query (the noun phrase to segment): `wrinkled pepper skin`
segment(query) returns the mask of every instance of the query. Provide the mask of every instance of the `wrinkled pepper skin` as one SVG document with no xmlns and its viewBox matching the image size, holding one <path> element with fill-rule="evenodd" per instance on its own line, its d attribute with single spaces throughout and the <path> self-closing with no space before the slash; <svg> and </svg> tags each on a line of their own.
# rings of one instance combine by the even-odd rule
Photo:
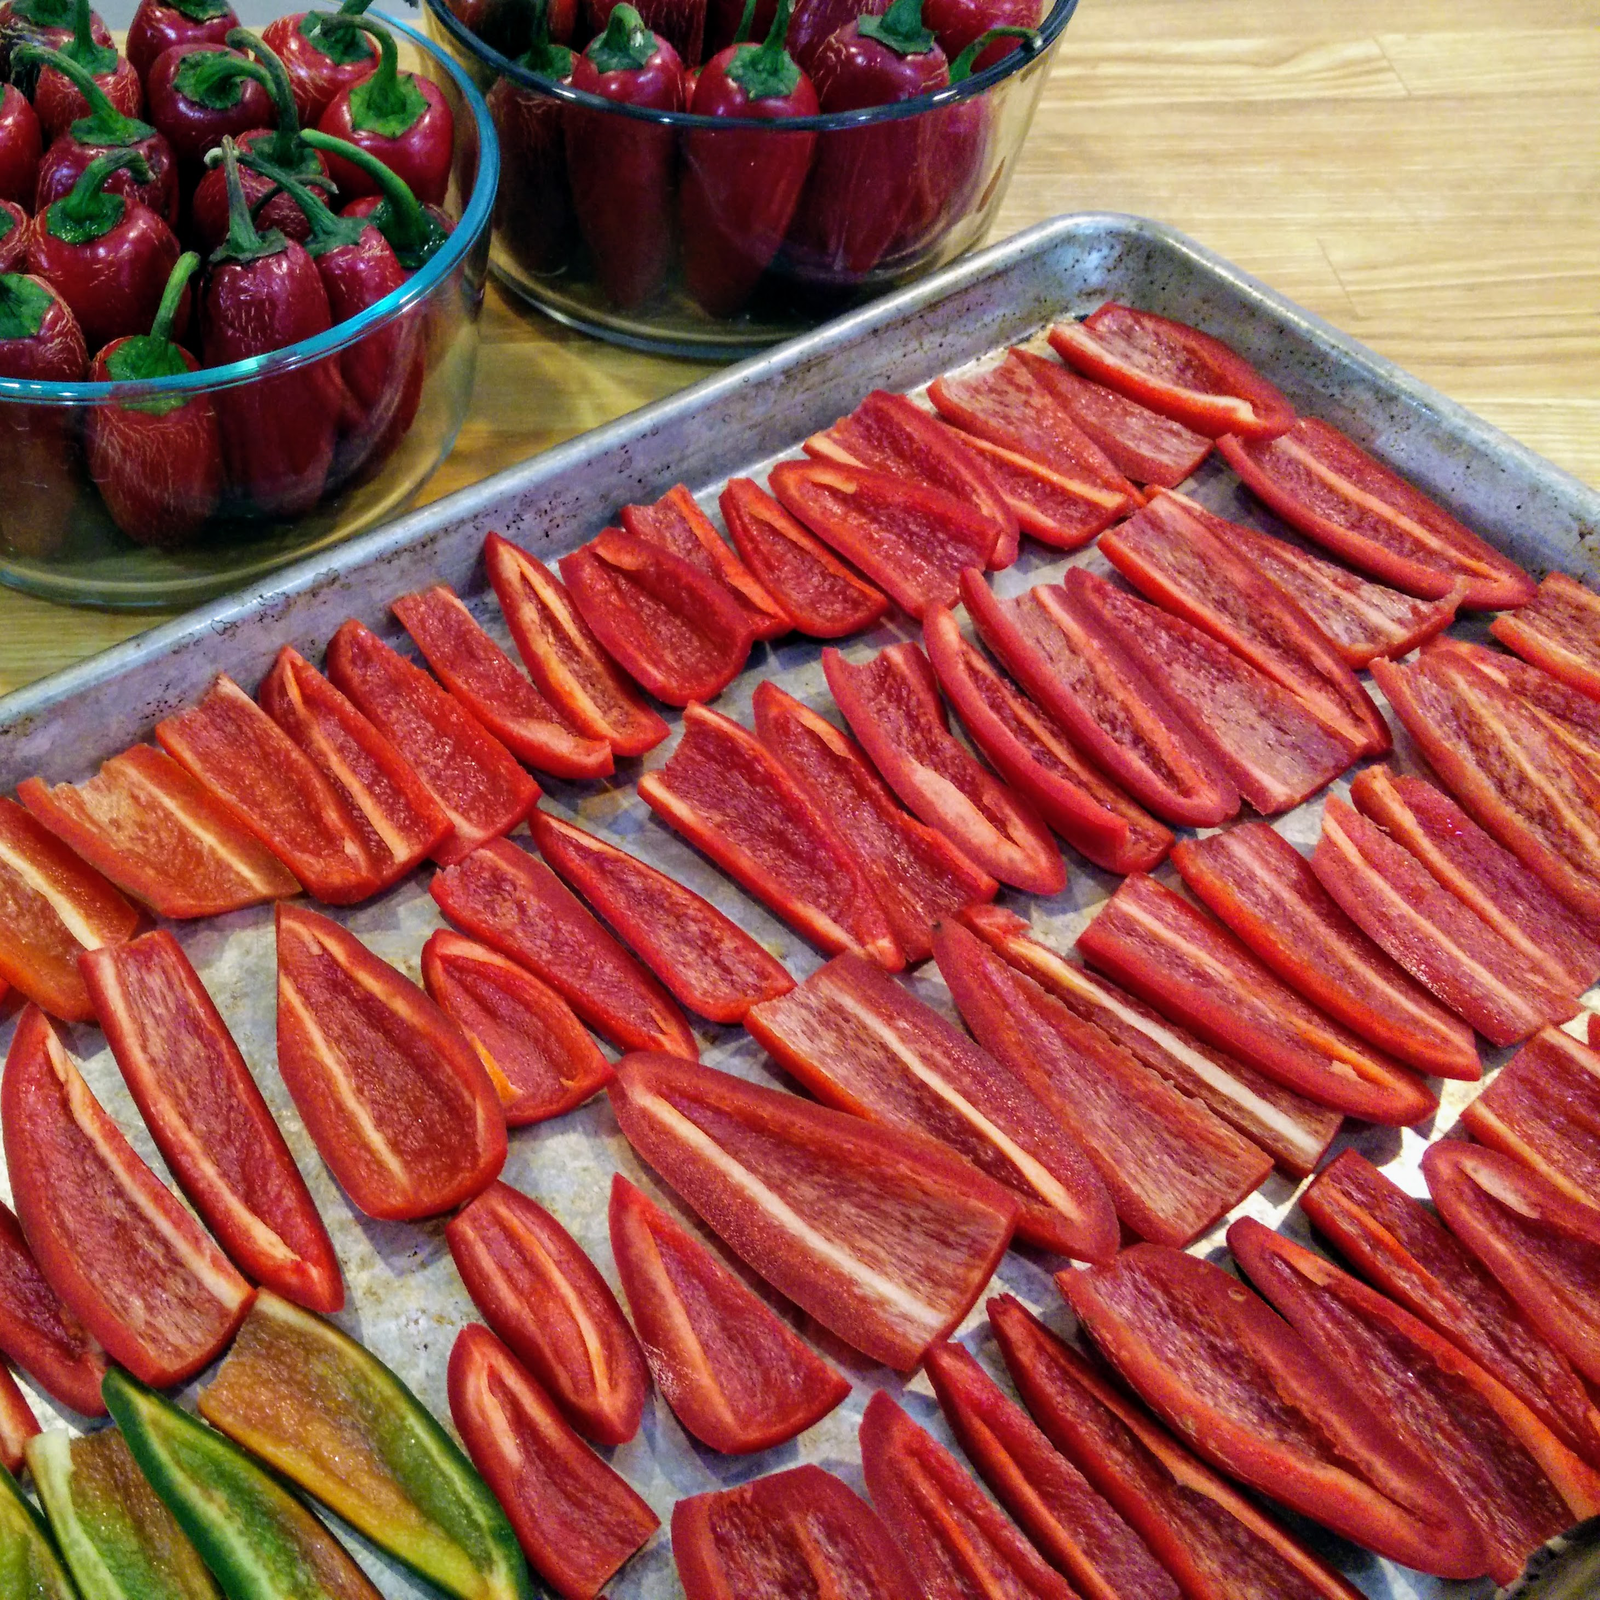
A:
<svg viewBox="0 0 1600 1600">
<path fill-rule="evenodd" d="M 334 21 L 335 16 L 359 15 L 366 8 L 367 0 L 347 0 L 337 13 L 306 11 L 277 16 L 262 31 L 263 41 L 283 62 L 291 82 L 298 115 L 303 124 L 314 124 L 337 94 L 369 76 L 379 65 L 379 50 L 372 40 L 354 27 Z"/>
<path fill-rule="evenodd" d="M 272 101 L 265 87 L 247 75 L 241 75 L 216 88 L 201 90 L 192 78 L 197 60 L 213 53 L 246 64 L 245 55 L 225 44 L 202 43 L 173 47 L 153 62 L 148 74 L 148 119 L 165 137 L 191 185 L 202 175 L 206 153 L 219 146 L 223 138 L 270 125 L 273 119 Z"/>
<path fill-rule="evenodd" d="M 43 153 L 43 140 L 38 118 L 27 98 L 12 84 L 0 85 L 0 199 L 31 206 L 34 199 L 39 164 Z"/>
</svg>

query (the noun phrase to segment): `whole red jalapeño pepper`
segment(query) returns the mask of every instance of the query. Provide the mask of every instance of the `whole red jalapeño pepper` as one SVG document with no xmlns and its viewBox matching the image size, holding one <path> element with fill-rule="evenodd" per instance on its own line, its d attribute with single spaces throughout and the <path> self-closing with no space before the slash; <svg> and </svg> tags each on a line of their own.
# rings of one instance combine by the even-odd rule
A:
<svg viewBox="0 0 1600 1600">
<path fill-rule="evenodd" d="M 27 98 L 13 84 L 0 84 L 0 199 L 26 205 L 32 203 L 43 149 L 43 139 L 37 115 Z"/>
<path fill-rule="evenodd" d="M 953 65 L 973 44 L 984 41 L 974 56 L 969 71 L 982 71 L 1018 47 L 1007 40 L 1026 38 L 1036 30 L 1041 14 L 1040 0 L 924 0 L 924 19 L 952 64 L 952 81 L 958 81 Z"/>
<path fill-rule="evenodd" d="M 74 0 L 0 0 L 0 78 L 7 77 L 26 96 L 32 95 L 39 69 L 38 61 L 18 60 L 17 53 L 25 46 L 55 49 L 71 41 L 74 35 Z M 113 45 L 112 36 L 99 15 L 91 12 L 93 35 L 98 44 Z"/>
<path fill-rule="evenodd" d="M 135 71 L 144 79 L 157 58 L 168 49 L 204 43 L 224 43 L 229 31 L 239 26 L 237 14 L 227 0 L 141 0 L 126 35 L 125 52 Z"/>
<path fill-rule="evenodd" d="M 90 73 L 114 106 L 125 115 L 137 116 L 143 107 L 143 90 L 140 76 L 113 46 L 102 44 L 94 35 L 93 16 L 87 0 L 75 0 L 72 37 L 60 46 L 61 52 Z M 90 109 L 73 82 L 47 66 L 40 73 L 32 95 L 34 107 L 46 139 L 54 140 Z"/>
<path fill-rule="evenodd" d="M 282 59 L 289 74 L 299 115 L 304 122 L 315 123 L 336 94 L 374 72 L 378 64 L 378 51 L 370 40 L 345 20 L 363 14 L 371 0 L 345 0 L 336 13 L 305 11 L 277 17 L 263 29 L 263 40 Z"/>
<path fill-rule="evenodd" d="M 153 65 L 147 77 L 148 113 L 151 122 L 166 136 L 189 182 L 195 181 L 203 169 L 206 156 L 226 138 L 269 124 L 273 110 L 268 88 L 270 80 L 265 70 L 226 44 L 201 44 L 167 50 Z"/>
<path fill-rule="evenodd" d="M 341 209 L 341 216 L 368 219 L 388 241 L 408 275 L 419 270 L 441 248 L 454 230 L 454 224 L 439 207 L 422 205 L 405 181 L 369 150 L 318 130 L 304 129 L 300 135 L 304 143 L 319 152 L 338 156 L 343 162 L 364 172 L 374 189 Z"/>
</svg>

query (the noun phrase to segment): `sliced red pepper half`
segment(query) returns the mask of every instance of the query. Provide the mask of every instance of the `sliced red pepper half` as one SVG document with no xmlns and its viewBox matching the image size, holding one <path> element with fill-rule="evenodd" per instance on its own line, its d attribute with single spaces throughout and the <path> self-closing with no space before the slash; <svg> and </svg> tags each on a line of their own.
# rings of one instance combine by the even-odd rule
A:
<svg viewBox="0 0 1600 1600">
<path fill-rule="evenodd" d="M 340 795 L 379 872 L 382 886 L 397 881 L 429 855 L 453 830 L 453 822 L 408 761 L 344 694 L 289 646 L 284 646 L 257 693 L 262 708 L 311 760 Z"/>
<path fill-rule="evenodd" d="M 461 861 L 479 845 L 516 827 L 540 796 L 540 787 L 469 710 L 419 667 L 404 658 L 360 622 L 350 618 L 335 634 L 326 652 L 328 676 L 397 748 L 453 823 L 452 829 L 429 853 L 443 867 Z"/>
<path fill-rule="evenodd" d="M 932 1344 L 942 1341 L 969 1311 L 1010 1241 L 1018 1210 L 1011 1194 L 929 1138 L 878 1125 L 663 1054 L 625 1057 L 608 1094 L 628 1142 L 754 1271 L 855 1349 L 900 1371 L 912 1371 Z"/>
<path fill-rule="evenodd" d="M 153 1386 L 166 1387 L 197 1373 L 221 1352 L 250 1308 L 255 1293 L 194 1219 L 142 1161 L 94 1097 L 42 1011 L 30 1005 L 17 1024 L 0 1085 L 0 1120 L 17 1213 L 26 1240 L 51 1287 L 110 1357 Z"/>
<path fill-rule="evenodd" d="M 162 916 L 175 919 L 218 915 L 300 892 L 300 884 L 280 861 L 192 776 L 161 749 L 139 744 L 104 762 L 95 777 L 80 783 L 48 786 L 35 776 L 18 784 L 18 798 L 46 827 L 112 883 Z"/>
<path fill-rule="evenodd" d="M 866 662 L 850 663 L 832 646 L 823 651 L 822 662 L 828 685 L 851 728 L 884 779 L 906 805 L 928 825 L 937 828 L 976 865 L 1000 881 L 1037 894 L 1056 894 L 1066 883 L 1066 866 L 1058 847 L 1033 804 L 983 767 L 949 731 L 947 714 L 927 658 L 914 641 L 886 647 Z"/>
<path fill-rule="evenodd" d="M 497 1179 L 450 1220 L 444 1231 L 451 1255 L 475 1305 L 496 1335 L 508 1345 L 557 1404 L 570 1424 L 596 1445 L 616 1445 L 635 1436 L 651 1383 L 644 1355 L 608 1284 L 581 1248 L 550 1212 L 516 1189 Z"/>
<path fill-rule="evenodd" d="M 277 920 L 278 993 L 277 1039 L 279 1071 L 321 1156 L 356 1206 L 370 1216 L 393 1221 L 434 1215 L 463 1203 L 495 1178 L 506 1157 L 505 1120 L 492 1082 L 463 1032 L 428 996 L 337 924 L 307 909 L 279 904 Z"/>
<path fill-rule="evenodd" d="M 672 1513 L 672 1551 L 687 1600 L 794 1600 L 794 1596 L 860 1596 L 865 1600 L 919 1600 L 920 1592 L 895 1541 L 871 1508 L 842 1482 L 816 1465 L 808 1464 L 731 1488 L 680 1499 Z"/>
<path fill-rule="evenodd" d="M 85 1021 L 93 1017 L 92 1005 L 76 966 L 83 951 L 130 939 L 141 917 L 109 881 L 78 857 L 66 844 L 15 801 L 0 797 L 0 980 L 63 1021 Z"/>
<path fill-rule="evenodd" d="M 1181 896 L 1145 875 L 1129 876 L 1078 938 L 1077 947 L 1090 962 L 1163 1013 L 1275 1080 L 1320 1103 L 1367 1120 L 1401 1127 L 1420 1122 L 1436 1109 L 1437 1097 L 1420 1077 L 1371 1046 L 1284 985 L 1227 930 Z"/>
<path fill-rule="evenodd" d="M 1115 568 L 1148 599 L 1204 630 L 1297 697 L 1326 728 L 1358 754 L 1384 752 L 1393 741 L 1381 715 L 1331 641 L 1288 593 L 1264 576 L 1232 540 L 1233 524 L 1164 491 L 1132 518 L 1102 536 L 1099 548 Z"/>
<path fill-rule="evenodd" d="M 930 1351 L 926 1366 L 943 1414 L 964 1452 L 1043 1557 L 1068 1577 L 1085 1600 L 1180 1600 L 1181 1591 L 1141 1538 L 963 1347 L 949 1342 Z"/>
<path fill-rule="evenodd" d="M 959 1153 L 1018 1198 L 1018 1235 L 1033 1244 L 1082 1260 L 1110 1260 L 1119 1240 L 1111 1196 L 1081 1141 L 1081 1131 L 1062 1120 L 1054 1102 L 1011 1063 L 997 1058 L 863 957 L 847 953 L 826 964 L 789 995 L 755 1008 L 745 1022 L 751 1034 L 785 1070 L 819 1101 L 868 1120 L 924 1133 Z M 936 949 L 949 924 L 935 938 Z"/>
<path fill-rule="evenodd" d="M 1244 799 L 1262 814 L 1277 814 L 1298 805 L 1346 769 L 1355 757 L 1349 744 L 1320 723 L 1305 703 L 1202 629 L 1124 591 L 1097 575 L 1083 570 L 1066 576 L 1080 614 L 1116 642 L 1152 683 L 1159 683 L 1217 767 L 1226 773 Z"/>
<path fill-rule="evenodd" d="M 796 630 L 814 637 L 838 638 L 866 629 L 889 609 L 889 598 L 849 569 L 772 497 L 748 478 L 731 478 L 718 502 L 738 552 L 792 620 Z"/>
<path fill-rule="evenodd" d="M 1600 918 L 1600 774 L 1572 755 L 1534 709 L 1463 655 L 1439 643 L 1429 647 L 1409 666 L 1374 661 L 1372 675 L 1419 749 L 1466 811 L 1576 912 L 1590 921 Z"/>
<path fill-rule="evenodd" d="M 1293 528 L 1368 575 L 1417 596 L 1437 600 L 1458 591 L 1460 605 L 1471 610 L 1521 606 L 1535 595 L 1535 583 L 1522 569 L 1405 480 L 1326 422 L 1301 416 L 1284 436 L 1265 441 L 1226 436 L 1218 440 L 1218 449 L 1248 488 Z"/>
<path fill-rule="evenodd" d="M 1423 1203 L 1404 1192 L 1360 1153 L 1348 1149 L 1323 1171 L 1300 1198 L 1311 1222 L 1365 1278 L 1464 1352 L 1513 1393 L 1571 1449 L 1600 1466 L 1600 1414 L 1568 1361 L 1536 1332 L 1494 1277 Z"/>
<path fill-rule="evenodd" d="M 779 602 L 771 595 L 718 532 L 684 485 L 676 485 L 652 505 L 626 505 L 619 514 L 625 532 L 669 550 L 727 588 L 744 613 L 754 639 L 772 639 L 790 631 L 793 624 Z"/>
<path fill-rule="evenodd" d="M 547 1394 L 500 1341 L 482 1325 L 468 1325 L 456 1336 L 448 1367 L 448 1394 L 451 1416 L 472 1461 L 498 1499 L 530 1564 L 564 1600 L 596 1600 L 612 1577 L 658 1528 L 660 1519 L 622 1477 L 578 1437 Z"/>
<path fill-rule="evenodd" d="M 1563 572 L 1551 572 L 1542 580 L 1533 599 L 1515 611 L 1502 613 L 1490 623 L 1490 632 L 1518 656 L 1587 695 L 1600 700 L 1600 596 Z"/>
<path fill-rule="evenodd" d="M 585 546 L 560 558 L 559 567 L 573 606 L 615 662 L 654 697 L 674 706 L 713 699 L 740 673 L 748 657 L 753 637 L 749 618 L 726 586 L 665 547 L 615 528 L 606 528 Z"/>
<path fill-rule="evenodd" d="M 434 875 L 429 891 L 446 916 L 459 927 L 526 968 L 557 992 L 587 1025 L 622 1049 L 662 1049 L 694 1059 L 699 1048 L 684 1017 L 663 987 L 603 927 L 549 868 L 510 840 L 494 840 L 473 852 L 465 861 Z"/>
<path fill-rule="evenodd" d="M 1167 1247 L 1144 1243 L 1124 1251 L 1112 1265 L 1057 1274 L 1058 1287 L 1099 1348 L 1135 1392 L 1215 1466 L 1263 1493 L 1387 1558 L 1438 1576 L 1465 1580 L 1488 1571 L 1488 1555 L 1461 1494 L 1424 1454 L 1416 1453 L 1352 1386 L 1349 1380 L 1264 1302 L 1219 1266 Z"/>
<path fill-rule="evenodd" d="M 160 928 L 126 944 L 86 953 L 79 961 L 98 1019 L 135 1103 L 174 1178 L 231 1257 L 255 1281 L 312 1310 L 330 1314 L 343 1308 L 344 1290 L 339 1264 L 324 1224 L 283 1137 L 223 1019 L 175 937 Z"/>
<path fill-rule="evenodd" d="M 788 991 L 795 982 L 784 967 L 740 927 L 698 894 L 628 853 L 551 814 L 537 809 L 529 817 L 530 832 L 546 861 L 601 914 L 681 1004 L 717 1023 L 738 1024 L 752 1005 Z"/>
<path fill-rule="evenodd" d="M 967 503 L 996 525 L 997 535 L 988 565 L 993 568 L 1007 567 L 1017 558 L 1019 521 L 981 456 L 959 435 L 903 395 L 875 389 L 848 415 L 804 442 L 804 449 L 814 458 L 885 472 L 939 489 Z"/>
<path fill-rule="evenodd" d="M 28 1402 L 8 1369 L 0 1366 L 0 1464 L 13 1476 L 20 1475 L 26 1463 L 26 1447 L 29 1440 L 40 1433 L 39 1424 Z"/>
<path fill-rule="evenodd" d="M 1012 1380 L 1041 1431 L 1128 1523 L 1176 1580 L 1187 1600 L 1356 1600 L 1357 1591 L 1258 1507 L 1197 1459 L 1121 1389 L 1051 1332 L 1010 1295 L 988 1301 L 989 1320 Z"/>
<path fill-rule="evenodd" d="M 1241 1218 L 1228 1231 L 1229 1247 L 1255 1287 L 1416 1454 L 1439 1468 L 1458 1491 L 1487 1554 L 1490 1575 L 1503 1586 L 1518 1578 L 1530 1554 L 1547 1540 L 1600 1509 L 1600 1475 L 1578 1458 L 1514 1395 L 1457 1348 L 1410 1313 L 1309 1250 L 1251 1218 Z"/>
<path fill-rule="evenodd" d="M 1362 814 L 1372 819 L 1424 864 L 1440 884 L 1503 935 L 1528 960 L 1540 967 L 1551 981 L 1580 994 L 1600 978 L 1600 940 L 1545 884 L 1465 813 L 1447 794 L 1422 778 L 1394 774 L 1386 765 L 1367 768 L 1351 784 L 1350 797 Z"/>
<path fill-rule="evenodd" d="M 874 1505 L 902 1548 L 927 1600 L 1078 1600 L 1074 1590 L 981 1490 L 953 1456 L 903 1411 L 889 1393 L 879 1390 L 869 1401 L 859 1430 L 863 1472 Z"/>
<path fill-rule="evenodd" d="M 684 712 L 682 737 L 667 764 L 639 779 L 638 794 L 662 818 L 786 922 L 830 953 L 859 948 L 889 970 L 899 970 L 905 961 L 866 874 L 828 816 L 807 795 L 779 761 L 746 728 L 710 708 L 692 705 Z"/>
<path fill-rule="evenodd" d="M 1034 804 L 1051 828 L 1099 867 L 1116 873 L 1151 869 L 1166 856 L 1173 834 L 1081 757 L 1055 718 L 1005 678 L 983 652 L 964 638 L 953 612 L 941 607 L 931 609 L 924 618 L 923 641 L 938 683 L 975 743 L 1005 780 Z"/>
<path fill-rule="evenodd" d="M 1295 411 L 1279 390 L 1226 344 L 1190 325 L 1112 301 L 1105 304 L 1082 322 L 1061 322 L 1050 329 L 1051 346 L 1068 364 L 1135 401 L 1210 437 L 1230 433 L 1251 438 L 1272 438 L 1285 432 L 1295 420 Z"/>
<path fill-rule="evenodd" d="M 453 590 L 440 583 L 394 600 L 391 609 L 442 683 L 515 756 L 537 770 L 570 780 L 609 776 L 615 763 L 608 742 L 577 733 L 480 625 Z"/>
<path fill-rule="evenodd" d="M 907 963 L 916 963 L 931 954 L 932 925 L 968 905 L 992 899 L 999 886 L 995 879 L 974 864 L 942 834 L 902 808 L 855 741 L 829 721 L 767 680 L 754 691 L 753 706 L 757 737 L 819 809 L 833 821 L 867 877 Z"/>
<path fill-rule="evenodd" d="M 1098 1170 L 1121 1222 L 1138 1236 L 1181 1246 L 1193 1240 L 1272 1173 L 1272 1158 L 1201 1104 L 1180 1094 L 1169 1082 L 984 945 L 965 927 L 949 922 L 935 934 L 935 957 L 965 1022 L 999 1062 L 1036 1094 Z"/>
<path fill-rule="evenodd" d="M 1432 998 L 1358 926 L 1324 888 L 1307 860 L 1267 823 L 1256 821 L 1177 845 L 1173 861 L 1189 890 L 1283 981 L 1358 1034 L 1420 1072 L 1473 1082 L 1483 1071 L 1471 1029 Z"/>
<path fill-rule="evenodd" d="M 289 736 L 229 678 L 222 674 L 196 706 L 156 723 L 155 735 L 160 745 L 277 855 L 312 895 L 328 904 L 349 904 L 367 898 L 382 885 L 381 870 L 343 797 Z"/>
<path fill-rule="evenodd" d="M 655 1381 L 685 1429 L 705 1446 L 725 1454 L 749 1454 L 788 1441 L 835 1409 L 850 1392 L 850 1382 L 815 1353 L 768 1305 L 709 1248 L 619 1174 L 613 1177 L 609 1211 L 610 1240 L 617 1269 Z"/>
<path fill-rule="evenodd" d="M 105 1414 L 99 1386 L 107 1368 L 104 1353 L 48 1282 L 28 1246 L 14 1213 L 0 1204 L 0 1351 L 53 1397 L 87 1417 Z"/>
<path fill-rule="evenodd" d="M 646 703 L 606 654 L 573 605 L 562 583 L 540 562 L 493 531 L 485 538 L 484 557 L 488 574 L 512 637 L 536 687 L 580 734 L 609 743 L 616 756 L 640 756 L 668 737 L 669 727 Z"/>
<path fill-rule="evenodd" d="M 1103 631 L 1093 627 L 1067 587 L 1039 587 L 1015 599 L 1000 600 L 975 569 L 962 574 L 961 596 L 981 638 L 1032 696 L 1058 720 L 1074 745 L 1136 800 L 1167 822 L 1193 826 L 1216 826 L 1238 811 L 1239 794 L 1171 702 Z"/>
<path fill-rule="evenodd" d="M 969 907 L 961 919 L 999 954 L 1185 1095 L 1200 1102 L 1266 1152 L 1289 1174 L 1303 1178 L 1315 1167 L 1342 1123 L 1342 1114 L 1312 1101 L 1207 1044 L 1125 991 L 1075 963 L 1038 938 L 1023 919 L 1000 907 Z"/>
<path fill-rule="evenodd" d="M 998 534 L 995 523 L 964 499 L 889 473 L 824 461 L 792 460 L 778 463 L 769 474 L 770 490 L 780 503 L 822 541 L 864 573 L 910 615 L 919 619 L 929 604 L 954 604 L 959 574 L 968 566 L 986 567 L 993 556 Z"/>
<path fill-rule="evenodd" d="M 1326 891 L 1369 937 L 1452 1010 L 1497 1046 L 1524 1040 L 1547 1023 L 1565 1021 L 1578 1011 L 1577 993 L 1569 986 L 1554 982 L 1478 914 L 1439 884 L 1425 866 L 1340 796 L 1330 795 L 1325 802 L 1321 834 L 1310 865 Z"/>
</svg>

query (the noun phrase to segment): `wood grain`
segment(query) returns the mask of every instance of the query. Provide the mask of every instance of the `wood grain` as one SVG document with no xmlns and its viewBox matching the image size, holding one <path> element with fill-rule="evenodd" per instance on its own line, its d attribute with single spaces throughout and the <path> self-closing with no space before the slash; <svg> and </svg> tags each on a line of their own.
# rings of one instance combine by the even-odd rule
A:
<svg viewBox="0 0 1600 1600">
<path fill-rule="evenodd" d="M 1111 209 L 1152 216 L 1186 231 L 1592 483 L 1600 472 L 1600 0 L 1348 0 L 1334 7 L 1310 0 L 1082 0 L 1062 47 L 994 235 L 1001 237 L 1064 210 Z M 691 382 L 708 368 L 621 351 L 568 333 L 489 289 L 475 402 L 456 449 L 424 493 L 433 499 Z M 13 688 L 147 627 L 154 618 L 73 611 L 0 590 L 0 691 Z"/>
</svg>

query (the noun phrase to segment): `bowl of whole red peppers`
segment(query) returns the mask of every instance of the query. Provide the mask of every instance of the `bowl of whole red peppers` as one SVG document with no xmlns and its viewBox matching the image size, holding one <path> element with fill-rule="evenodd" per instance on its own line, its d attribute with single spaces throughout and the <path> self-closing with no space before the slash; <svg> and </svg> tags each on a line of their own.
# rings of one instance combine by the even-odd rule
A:
<svg viewBox="0 0 1600 1600">
<path fill-rule="evenodd" d="M 981 241 L 998 209 L 1074 0 L 518 0 L 426 0 L 429 27 L 484 88 L 500 140 L 502 172 L 490 266 L 509 287 L 558 319 L 619 342 L 666 352 L 725 358 L 752 353 L 941 266 Z"/>
<path fill-rule="evenodd" d="M 259 34 L 241 28 L 228 0 L 141 0 L 121 52 L 87 0 L 0 0 L 0 581 L 56 598 L 124 608 L 198 602 L 395 513 L 450 450 L 470 400 L 499 158 L 491 118 L 471 77 L 412 28 L 366 14 L 367 0 L 280 17 Z"/>
</svg>

